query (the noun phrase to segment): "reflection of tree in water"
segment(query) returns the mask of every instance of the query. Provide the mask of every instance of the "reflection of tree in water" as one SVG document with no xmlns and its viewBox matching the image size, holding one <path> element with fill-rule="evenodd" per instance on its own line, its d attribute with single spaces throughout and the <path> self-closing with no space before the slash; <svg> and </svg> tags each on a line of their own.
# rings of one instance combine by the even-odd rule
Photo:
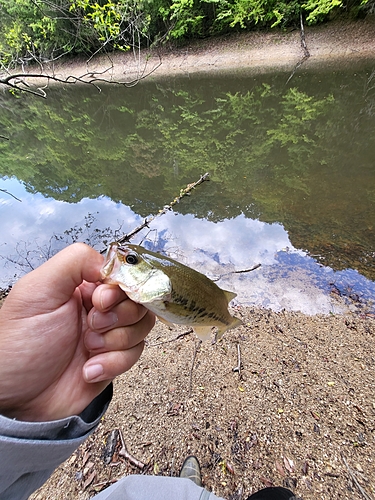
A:
<svg viewBox="0 0 375 500">
<path fill-rule="evenodd" d="M 55 234 L 51 235 L 48 241 L 40 243 L 37 238 L 33 242 L 20 240 L 14 249 L 14 253 L 6 256 L 0 256 L 5 262 L 13 265 L 15 270 L 21 275 L 33 270 L 49 259 L 59 251 L 69 245 L 74 243 L 81 242 L 85 243 L 100 251 L 106 247 L 109 243 L 118 239 L 123 233 L 122 225 L 120 223 L 116 229 L 112 229 L 111 227 L 99 228 L 96 215 L 89 212 L 82 222 L 76 224 L 72 227 L 65 230 L 60 234 Z"/>
<path fill-rule="evenodd" d="M 287 230 L 294 245 L 324 256 L 325 262 L 339 268 L 351 264 L 366 273 L 371 272 L 365 254 L 375 243 L 370 227 L 375 223 L 371 205 L 374 197 L 373 150 L 367 135 L 374 127 L 372 114 L 368 112 L 371 95 L 371 72 L 363 71 L 367 92 L 358 92 L 358 78 L 354 82 L 351 74 L 310 74 L 293 79 L 290 89 L 285 87 L 285 75 L 261 76 L 257 78 L 180 80 L 155 84 L 147 82 L 131 90 L 105 89 L 100 95 L 81 88 L 53 90 L 47 102 L 30 98 L 8 101 L 0 120 L 0 125 L 11 141 L 0 141 L 4 175 L 14 175 L 25 183 L 30 191 L 71 202 L 103 195 L 129 206 L 143 217 L 154 213 L 182 187 L 206 171 L 211 172 L 211 186 L 178 207 L 179 211 L 216 221 L 242 214 L 268 222 L 281 222 Z"/>
</svg>

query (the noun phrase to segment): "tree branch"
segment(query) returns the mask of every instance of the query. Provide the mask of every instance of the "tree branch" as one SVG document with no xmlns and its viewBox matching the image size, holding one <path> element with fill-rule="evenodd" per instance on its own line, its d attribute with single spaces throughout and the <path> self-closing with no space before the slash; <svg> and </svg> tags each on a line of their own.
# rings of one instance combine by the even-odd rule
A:
<svg viewBox="0 0 375 500">
<path fill-rule="evenodd" d="M 155 215 L 145 219 L 143 222 L 129 233 L 126 234 L 117 240 L 117 243 L 121 245 L 122 244 L 129 241 L 133 237 L 138 233 L 145 228 L 158 217 L 166 213 L 172 209 L 174 205 L 180 202 L 183 197 L 190 195 L 191 191 L 204 182 L 209 180 L 209 173 L 205 173 L 205 174 L 201 176 L 199 180 L 193 183 L 187 185 L 186 189 L 181 189 L 179 196 L 175 197 L 173 201 L 166 205 Z M 102 249 L 101 254 L 105 253 L 107 249 Z"/>
<path fill-rule="evenodd" d="M 303 20 L 302 12 L 300 12 L 300 31 L 301 45 L 304 55 L 302 59 L 297 63 L 287 81 L 286 86 L 293 77 L 296 72 L 301 66 L 310 56 L 309 50 L 308 50 L 306 42 L 305 35 Z"/>
<path fill-rule="evenodd" d="M 1 189 L 0 187 L 0 191 L 5 193 L 9 195 L 15 199 L 20 202 L 22 202 L 22 200 L 18 198 L 14 195 L 5 189 Z M 4 138 L 8 140 L 10 139 Z"/>
</svg>

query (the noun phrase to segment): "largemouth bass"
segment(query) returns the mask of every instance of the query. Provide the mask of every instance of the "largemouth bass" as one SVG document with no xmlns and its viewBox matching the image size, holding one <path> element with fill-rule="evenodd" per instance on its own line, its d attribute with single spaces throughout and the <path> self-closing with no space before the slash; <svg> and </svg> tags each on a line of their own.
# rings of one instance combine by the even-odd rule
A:
<svg viewBox="0 0 375 500">
<path fill-rule="evenodd" d="M 104 283 L 115 284 L 119 285 L 133 301 L 142 304 L 151 311 L 161 320 L 168 324 L 179 324 L 188 325 L 192 327 L 200 339 L 205 340 L 210 338 L 212 327 L 218 327 L 216 339 L 220 339 L 224 332 L 241 324 L 240 320 L 230 315 L 227 304 L 237 295 L 220 288 L 206 276 L 166 256 L 152 252 L 140 246 L 128 244 L 121 246 L 114 242 L 109 246 L 104 264 L 101 271 Z"/>
</svg>

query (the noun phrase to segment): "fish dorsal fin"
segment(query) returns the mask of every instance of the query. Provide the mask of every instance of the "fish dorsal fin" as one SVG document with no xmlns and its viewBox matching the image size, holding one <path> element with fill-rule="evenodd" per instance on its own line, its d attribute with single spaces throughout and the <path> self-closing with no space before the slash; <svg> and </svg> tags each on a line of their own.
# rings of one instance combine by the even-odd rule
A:
<svg viewBox="0 0 375 500">
<path fill-rule="evenodd" d="M 209 340 L 211 336 L 212 327 L 210 326 L 194 326 L 193 328 L 196 334 L 199 338 L 200 340 L 204 341 L 204 342 Z"/>
<path fill-rule="evenodd" d="M 228 303 L 236 297 L 238 295 L 234 292 L 228 291 L 227 290 L 223 290 L 224 293 L 228 301 Z"/>
</svg>

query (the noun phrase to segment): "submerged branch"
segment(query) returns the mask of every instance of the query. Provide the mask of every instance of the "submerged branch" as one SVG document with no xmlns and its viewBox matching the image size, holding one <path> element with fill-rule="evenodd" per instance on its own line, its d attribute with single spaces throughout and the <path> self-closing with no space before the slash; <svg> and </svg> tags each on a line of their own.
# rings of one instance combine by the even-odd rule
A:
<svg viewBox="0 0 375 500">
<path fill-rule="evenodd" d="M 117 243 L 121 245 L 127 242 L 138 233 L 145 228 L 158 217 L 172 210 L 173 206 L 180 202 L 183 197 L 190 195 L 191 191 L 204 182 L 209 180 L 209 173 L 205 173 L 205 174 L 201 176 L 199 180 L 193 183 L 187 185 L 186 189 L 181 189 L 179 196 L 175 197 L 173 201 L 166 205 L 155 215 L 145 219 L 142 223 L 130 232 L 131 233 L 126 234 L 117 240 Z M 106 252 L 106 249 L 101 251 L 102 254 Z"/>
<path fill-rule="evenodd" d="M 232 272 L 235 274 L 237 274 L 251 272 L 261 267 L 261 264 L 259 263 L 248 269 L 241 270 L 235 271 Z"/>
<path fill-rule="evenodd" d="M 175 337 L 171 339 L 165 340 L 167 341 L 162 341 L 152 344 L 147 344 L 147 347 L 153 347 L 158 346 L 164 344 L 173 342 L 190 334 L 193 333 L 193 329 L 191 327 L 191 329 L 185 332 L 183 332 L 179 334 Z"/>
<path fill-rule="evenodd" d="M 149 69 L 147 60 L 144 64 L 142 69 L 140 61 L 138 61 L 138 75 L 133 79 L 129 81 L 116 81 L 110 77 L 109 73 L 114 67 L 113 61 L 110 61 L 110 66 L 100 71 L 98 70 L 93 71 L 87 70 L 87 72 L 77 76 L 73 75 L 69 75 L 65 77 L 58 76 L 53 67 L 50 73 L 46 72 L 42 63 L 38 62 L 40 66 L 40 72 L 32 72 L 22 71 L 15 73 L 0 73 L 0 84 L 7 86 L 16 90 L 21 91 L 44 98 L 48 97 L 45 90 L 49 83 L 53 82 L 72 85 L 73 84 L 82 84 L 94 86 L 100 92 L 99 84 L 111 84 L 120 86 L 131 87 L 135 86 L 138 82 L 145 79 L 157 70 L 162 63 L 160 54 L 159 57 L 159 62 Z M 38 84 L 32 84 L 26 79 L 33 79 L 47 82 L 44 86 L 38 86 Z M 106 73 L 109 77 L 105 77 Z"/>
<path fill-rule="evenodd" d="M 263 264 L 260 263 L 256 264 L 250 268 L 245 269 L 241 270 L 230 271 L 230 272 L 219 275 L 214 278 L 210 278 L 215 282 L 220 280 L 224 277 L 229 276 L 232 274 L 238 274 L 251 272 L 261 267 L 261 265 Z"/>
<path fill-rule="evenodd" d="M 294 69 L 288 79 L 286 83 L 286 86 L 289 82 L 293 77 L 296 72 L 306 60 L 310 57 L 310 53 L 307 47 L 304 28 L 302 12 L 300 14 L 300 31 L 301 45 L 304 55 L 302 59 L 297 63 Z"/>
</svg>

